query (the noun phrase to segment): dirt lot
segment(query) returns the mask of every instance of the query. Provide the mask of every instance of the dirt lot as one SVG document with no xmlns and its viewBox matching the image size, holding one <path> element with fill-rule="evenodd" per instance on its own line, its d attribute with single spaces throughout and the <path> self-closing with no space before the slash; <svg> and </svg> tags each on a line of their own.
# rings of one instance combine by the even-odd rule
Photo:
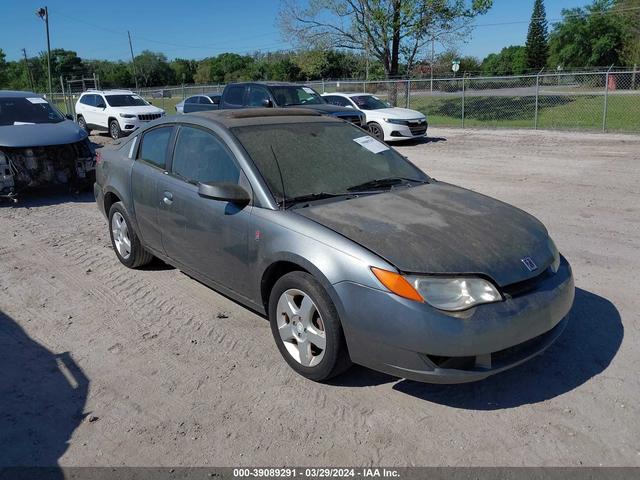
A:
<svg viewBox="0 0 640 480">
<path fill-rule="evenodd" d="M 401 151 L 436 178 L 460 184 L 510 202 L 541 218 L 574 268 L 578 293 L 566 333 L 544 355 L 519 368 L 474 385 L 435 386 L 403 381 L 357 367 L 330 385 L 311 384 L 288 368 L 278 353 L 265 320 L 184 275 L 159 263 L 143 271 L 130 271 L 119 264 L 110 246 L 106 224 L 90 197 L 27 195 L 18 206 L 0 206 L 0 464 L 123 465 L 630 465 L 640 466 L 639 287 L 640 251 L 640 136 L 437 129 L 431 142 L 399 147 Z"/>
</svg>

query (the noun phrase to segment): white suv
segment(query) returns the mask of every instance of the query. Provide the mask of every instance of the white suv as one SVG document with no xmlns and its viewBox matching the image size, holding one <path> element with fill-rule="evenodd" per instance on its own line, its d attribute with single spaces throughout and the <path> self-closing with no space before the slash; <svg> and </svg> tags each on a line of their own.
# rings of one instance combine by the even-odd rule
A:
<svg viewBox="0 0 640 480">
<path fill-rule="evenodd" d="M 79 125 L 88 132 L 94 129 L 108 131 L 111 137 L 116 139 L 128 134 L 149 121 L 162 117 L 165 111 L 150 104 L 140 96 L 128 90 L 108 90 L 102 91 L 90 90 L 81 94 L 75 106 L 76 118 Z"/>
</svg>

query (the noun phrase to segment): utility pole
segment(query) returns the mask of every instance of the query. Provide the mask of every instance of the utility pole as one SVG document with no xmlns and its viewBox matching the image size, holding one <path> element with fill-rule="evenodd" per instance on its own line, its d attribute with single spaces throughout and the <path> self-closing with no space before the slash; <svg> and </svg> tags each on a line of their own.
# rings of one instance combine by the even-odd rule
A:
<svg viewBox="0 0 640 480">
<path fill-rule="evenodd" d="M 435 54 L 435 37 L 432 36 L 431 43 L 431 55 L 430 76 L 430 91 L 432 94 L 433 90 L 433 73 Z"/>
<path fill-rule="evenodd" d="M 49 24 L 48 7 L 44 6 L 46 7 L 40 8 L 36 11 L 36 15 L 45 21 L 47 41 L 47 53 L 48 75 L 48 88 L 49 96 L 48 100 L 52 102 L 52 89 L 51 58 L 50 39 L 49 28 Z"/>
<path fill-rule="evenodd" d="M 132 61 L 133 72 L 135 84 L 136 91 L 139 91 L 138 86 L 137 73 L 135 64 L 135 60 L 132 45 L 131 36 L 129 31 L 127 31 Z"/>
<path fill-rule="evenodd" d="M 23 55 L 25 63 L 26 72 L 30 90 L 34 90 L 33 80 L 32 75 L 25 48 L 22 48 Z"/>
</svg>

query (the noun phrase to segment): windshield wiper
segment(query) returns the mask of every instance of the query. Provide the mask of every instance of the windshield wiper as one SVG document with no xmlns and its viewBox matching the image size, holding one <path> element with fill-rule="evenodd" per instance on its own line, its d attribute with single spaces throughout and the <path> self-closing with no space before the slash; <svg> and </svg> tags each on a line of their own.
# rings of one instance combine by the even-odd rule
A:
<svg viewBox="0 0 640 480">
<path fill-rule="evenodd" d="M 376 179 L 352 186 L 346 189 L 350 192 L 359 191 L 375 190 L 395 186 L 407 182 L 417 183 L 421 184 L 428 183 L 427 180 L 421 180 L 412 178 L 402 177 L 387 177 L 389 178 Z"/>
<path fill-rule="evenodd" d="M 282 203 L 286 203 L 288 209 L 292 207 L 297 204 L 318 200 L 337 197 L 341 197 L 349 194 L 342 193 L 342 194 L 323 192 L 319 192 L 317 193 L 307 194 L 294 197 L 288 197 L 284 199 Z"/>
</svg>

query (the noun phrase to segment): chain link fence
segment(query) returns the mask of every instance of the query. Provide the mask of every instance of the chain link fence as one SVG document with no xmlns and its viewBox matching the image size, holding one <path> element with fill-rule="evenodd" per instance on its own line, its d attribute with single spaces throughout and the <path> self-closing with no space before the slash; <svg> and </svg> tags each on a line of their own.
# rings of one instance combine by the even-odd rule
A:
<svg viewBox="0 0 640 480">
<path fill-rule="evenodd" d="M 560 72 L 531 75 L 496 77 L 475 77 L 464 75 L 452 78 L 412 79 L 381 81 L 346 80 L 312 81 L 304 83 L 321 93 L 364 93 L 373 94 L 393 105 L 417 110 L 427 115 L 430 126 L 493 128 L 518 128 L 623 132 L 640 133 L 640 70 L 611 70 L 598 72 Z M 187 85 L 141 89 L 137 92 L 151 103 L 166 110 L 168 114 L 176 113 L 175 105 L 187 97 L 198 94 L 221 93 L 225 84 Z M 79 92 L 54 93 L 53 100 L 66 113 L 72 114 Z"/>
</svg>

